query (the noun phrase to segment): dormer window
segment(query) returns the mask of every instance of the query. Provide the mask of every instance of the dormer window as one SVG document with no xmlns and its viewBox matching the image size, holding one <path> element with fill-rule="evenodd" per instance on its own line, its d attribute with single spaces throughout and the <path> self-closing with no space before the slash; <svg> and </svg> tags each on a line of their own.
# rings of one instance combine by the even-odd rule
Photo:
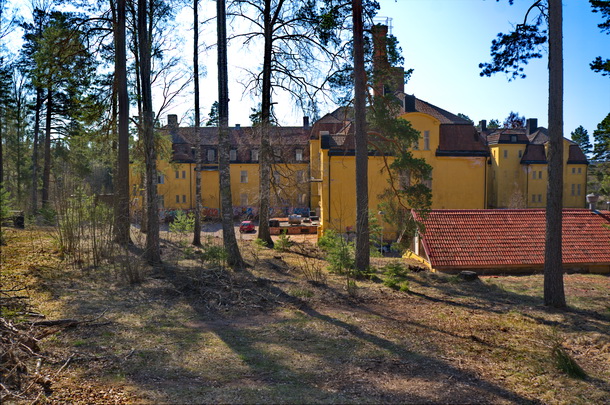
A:
<svg viewBox="0 0 610 405">
<path fill-rule="evenodd" d="M 259 151 L 258 149 L 255 149 L 251 150 L 251 160 L 255 162 L 257 162 L 259 159 Z"/>
<path fill-rule="evenodd" d="M 230 161 L 236 161 L 237 159 L 237 150 L 233 149 L 231 149 L 230 152 Z"/>
<path fill-rule="evenodd" d="M 208 149 L 207 152 L 207 159 L 210 163 L 211 162 L 215 161 L 215 150 L 213 149 Z"/>
<path fill-rule="evenodd" d="M 516 143 L 517 141 L 517 135 L 511 135 L 510 138 L 511 143 Z"/>
<path fill-rule="evenodd" d="M 295 152 L 295 160 L 298 161 L 302 161 L 303 159 L 303 149 L 296 149 Z"/>
</svg>

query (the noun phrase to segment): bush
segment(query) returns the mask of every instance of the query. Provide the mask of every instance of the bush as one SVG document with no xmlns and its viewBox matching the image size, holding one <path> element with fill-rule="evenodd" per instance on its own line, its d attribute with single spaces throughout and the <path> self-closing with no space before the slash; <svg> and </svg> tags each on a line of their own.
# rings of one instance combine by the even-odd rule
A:
<svg viewBox="0 0 610 405">
<path fill-rule="evenodd" d="M 292 243 L 289 236 L 286 235 L 286 231 L 284 231 L 279 237 L 277 241 L 276 241 L 274 245 L 274 249 L 283 252 L 288 251 Z"/>
<path fill-rule="evenodd" d="M 0 245 L 5 244 L 4 238 L 2 230 L 3 228 L 2 223 L 9 218 L 10 214 L 10 207 L 9 196 L 8 191 L 4 190 L 0 184 Z"/>
<path fill-rule="evenodd" d="M 170 231 L 176 233 L 185 234 L 189 232 L 193 232 L 195 219 L 192 213 L 186 214 L 183 210 L 178 210 L 174 219 L 169 225 Z"/>
<path fill-rule="evenodd" d="M 325 231 L 324 235 L 319 239 L 318 244 L 322 250 L 326 252 L 327 256 L 326 258 L 329 264 L 329 271 L 339 274 L 352 274 L 355 268 L 355 248 L 353 242 L 348 242 L 342 237 L 332 230 Z"/>
<path fill-rule="evenodd" d="M 388 264 L 381 269 L 385 277 L 384 285 L 392 289 L 407 292 L 409 291 L 409 283 L 407 277 L 409 270 L 405 266 L 405 265 L 398 261 L 395 261 Z"/>
</svg>

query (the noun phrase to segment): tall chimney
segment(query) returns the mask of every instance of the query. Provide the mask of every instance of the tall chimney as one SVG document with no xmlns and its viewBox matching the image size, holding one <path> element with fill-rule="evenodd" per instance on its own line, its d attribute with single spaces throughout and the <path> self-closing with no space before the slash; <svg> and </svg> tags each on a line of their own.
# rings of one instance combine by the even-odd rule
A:
<svg viewBox="0 0 610 405">
<path fill-rule="evenodd" d="M 405 94 L 404 105 L 404 111 L 407 112 L 413 112 L 417 111 L 415 107 L 415 96 L 413 95 Z"/>
<path fill-rule="evenodd" d="M 304 116 L 303 119 L 303 127 L 306 129 L 310 128 L 309 127 L 309 118 L 308 116 Z"/>
<path fill-rule="evenodd" d="M 485 132 L 487 129 L 486 124 L 487 124 L 486 120 L 480 120 L 479 127 L 480 125 L 480 130 L 481 132 Z"/>
<path fill-rule="evenodd" d="M 387 40 L 388 26 L 378 24 L 371 27 L 373 42 L 373 48 L 374 52 L 373 59 L 373 74 L 374 78 L 373 91 L 375 97 L 384 95 L 384 86 L 387 85 L 390 73 L 390 67 L 387 55 Z"/>
<path fill-rule="evenodd" d="M 168 114 L 167 119 L 167 125 L 170 127 L 177 127 L 178 125 L 178 116 L 175 114 Z"/>
<path fill-rule="evenodd" d="M 526 122 L 526 135 L 528 135 L 528 136 L 532 134 L 536 131 L 538 127 L 536 118 L 528 118 Z"/>
</svg>

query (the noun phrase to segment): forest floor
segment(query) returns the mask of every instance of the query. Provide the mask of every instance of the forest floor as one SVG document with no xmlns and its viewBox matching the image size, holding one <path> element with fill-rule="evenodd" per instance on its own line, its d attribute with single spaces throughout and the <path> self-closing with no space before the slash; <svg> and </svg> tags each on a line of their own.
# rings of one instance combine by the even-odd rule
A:
<svg viewBox="0 0 610 405">
<path fill-rule="evenodd" d="M 569 307 L 560 311 L 542 306 L 542 275 L 482 277 L 472 282 L 439 273 L 415 272 L 407 273 L 408 291 L 396 291 L 379 282 L 360 280 L 348 294 L 345 277 L 328 273 L 314 246 L 300 240 L 288 253 L 258 248 L 250 241 L 241 241 L 243 254 L 250 267 L 241 272 L 202 264 L 202 255 L 180 238 L 164 232 L 162 244 L 163 266 L 152 268 L 140 263 L 137 250 L 124 252 L 92 268 L 84 259 L 60 254 L 53 229 L 35 228 L 23 230 L 5 229 L 7 244 L 2 246 L 0 288 L 3 292 L 2 325 L 39 339 L 23 347 L 10 347 L 8 329 L 3 329 L 2 392 L 4 403 L 130 404 L 185 403 L 565 403 L 573 404 L 610 403 L 610 277 L 579 274 L 565 275 L 565 286 Z M 572 358 L 587 373 L 585 378 L 570 377 L 557 364 Z M 376 258 L 373 263 L 377 269 L 396 259 Z M 24 296 L 20 306 L 7 296 Z"/>
</svg>

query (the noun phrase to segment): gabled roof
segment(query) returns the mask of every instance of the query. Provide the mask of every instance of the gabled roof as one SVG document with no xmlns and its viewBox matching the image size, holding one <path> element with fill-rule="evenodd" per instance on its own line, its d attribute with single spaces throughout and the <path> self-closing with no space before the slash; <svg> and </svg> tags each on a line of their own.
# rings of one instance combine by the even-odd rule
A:
<svg viewBox="0 0 610 405">
<path fill-rule="evenodd" d="M 406 113 L 413 112 L 419 112 L 427 114 L 439 120 L 441 124 L 473 124 L 467 120 L 436 106 L 413 96 L 406 95 L 406 97 L 411 97 L 415 98 L 414 108 L 410 108 L 406 107 L 405 111 Z"/>
<path fill-rule="evenodd" d="M 545 148 L 543 144 L 530 144 L 526 146 L 525 151 L 520 163 L 523 164 L 547 164 L 546 153 Z"/>
<path fill-rule="evenodd" d="M 431 210 L 425 220 L 421 218 L 418 213 L 414 211 L 414 217 L 425 225 L 425 232 L 422 237 L 424 248 L 433 268 L 441 270 L 472 268 L 499 269 L 514 267 L 538 267 L 544 265 L 545 227 L 546 221 L 544 209 L 526 209 L 524 210 Z M 563 209 L 563 265 L 610 264 L 610 231 L 607 227 L 610 223 L 610 211 L 595 212 L 583 209 Z"/>
<path fill-rule="evenodd" d="M 588 164 L 588 161 L 585 155 L 577 144 L 573 143 L 569 145 L 568 164 Z"/>
</svg>

